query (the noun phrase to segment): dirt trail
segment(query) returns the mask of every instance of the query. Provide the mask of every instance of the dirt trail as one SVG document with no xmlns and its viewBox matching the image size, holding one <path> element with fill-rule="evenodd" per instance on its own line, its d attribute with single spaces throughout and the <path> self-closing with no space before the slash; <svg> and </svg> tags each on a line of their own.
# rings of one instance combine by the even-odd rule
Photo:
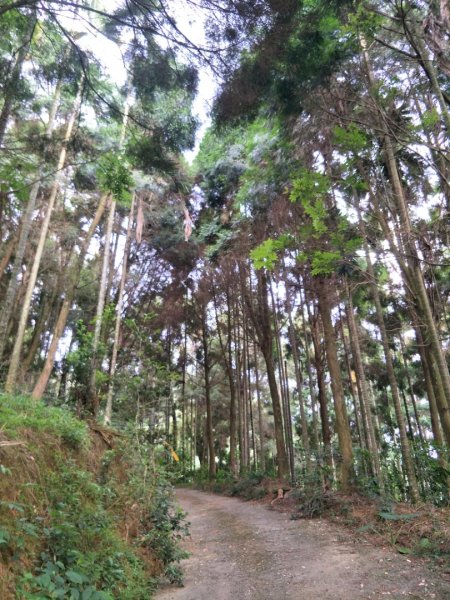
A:
<svg viewBox="0 0 450 600">
<path fill-rule="evenodd" d="M 324 521 L 291 521 L 288 515 L 269 510 L 267 506 L 192 490 L 179 490 L 177 496 L 182 507 L 189 515 L 191 537 L 183 545 L 192 554 L 183 564 L 185 575 L 185 588 L 162 587 L 156 594 L 156 600 L 331 600 L 378 599 L 400 600 L 406 598 L 418 600 L 433 598 L 439 600 L 450 598 L 450 586 L 415 560 L 398 554 L 389 549 L 374 547 L 361 541 L 355 542 L 350 534 Z"/>
</svg>

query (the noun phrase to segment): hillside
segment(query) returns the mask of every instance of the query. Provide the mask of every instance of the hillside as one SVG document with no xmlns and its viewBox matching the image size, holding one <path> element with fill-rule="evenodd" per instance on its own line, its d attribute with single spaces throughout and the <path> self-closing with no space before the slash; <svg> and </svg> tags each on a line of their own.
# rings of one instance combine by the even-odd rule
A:
<svg viewBox="0 0 450 600">
<path fill-rule="evenodd" d="M 150 599 L 158 575 L 165 573 L 171 581 L 181 578 L 175 562 L 183 555 L 177 548 L 176 539 L 183 531 L 182 514 L 171 509 L 171 490 L 163 471 L 158 468 L 146 443 L 131 436 L 82 422 L 63 409 L 46 407 L 25 397 L 12 397 L 1 395 L 0 402 L 0 594 L 1 600 L 59 598 L 75 600 Z"/>
</svg>

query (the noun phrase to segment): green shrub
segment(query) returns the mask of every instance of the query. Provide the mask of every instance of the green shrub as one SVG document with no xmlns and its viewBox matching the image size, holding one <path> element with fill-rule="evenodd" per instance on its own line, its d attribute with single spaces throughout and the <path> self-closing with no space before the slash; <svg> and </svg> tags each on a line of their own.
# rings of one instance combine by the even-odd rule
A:
<svg viewBox="0 0 450 600">
<path fill-rule="evenodd" d="M 3 435 L 26 442 L 18 451 L 10 452 L 0 469 L 0 489 L 9 493 L 0 504 L 0 557 L 15 575 L 17 597 L 21 600 L 65 599 L 74 600 L 149 600 L 155 587 L 154 570 L 158 563 L 170 581 L 181 583 L 181 572 L 177 562 L 186 555 L 179 550 L 178 541 L 187 531 L 183 513 L 172 506 L 172 490 L 164 471 L 155 466 L 151 447 L 137 442 L 134 434 L 127 437 L 112 450 L 104 452 L 102 457 L 94 456 L 95 447 L 90 451 L 89 428 L 65 410 L 47 407 L 24 397 L 14 398 L 3 395 L 0 399 L 0 418 Z M 118 524 L 126 522 L 132 512 L 137 531 L 126 541 L 120 536 Z M 146 547 L 152 569 L 151 576 L 136 547 Z M 94 465 L 94 473 L 85 466 Z"/>
<path fill-rule="evenodd" d="M 21 430 L 30 429 L 37 433 L 46 432 L 52 434 L 56 439 L 60 439 L 67 447 L 75 450 L 88 448 L 90 443 L 89 432 L 87 425 L 79 420 L 75 416 L 65 409 L 46 406 L 42 402 L 37 402 L 26 396 L 11 396 L 4 394 L 0 394 L 0 423 L 3 432 L 11 438 L 18 438 Z"/>
</svg>

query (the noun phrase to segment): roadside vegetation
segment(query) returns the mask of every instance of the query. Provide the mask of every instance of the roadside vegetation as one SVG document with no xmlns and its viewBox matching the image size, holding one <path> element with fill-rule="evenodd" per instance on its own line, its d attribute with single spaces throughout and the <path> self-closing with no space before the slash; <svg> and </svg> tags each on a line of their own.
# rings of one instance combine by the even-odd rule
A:
<svg viewBox="0 0 450 600">
<path fill-rule="evenodd" d="M 172 487 L 152 448 L 132 431 L 123 433 L 82 422 L 64 409 L 47 407 L 28 398 L 2 395 L 0 399 L 0 419 L 2 424 L 0 438 L 0 595 L 2 599 L 37 600 L 47 598 L 79 600 L 149 600 L 159 577 L 164 576 L 173 582 L 181 583 L 181 574 L 177 563 L 183 556 L 177 540 L 187 533 L 183 513 L 172 505 Z"/>
</svg>

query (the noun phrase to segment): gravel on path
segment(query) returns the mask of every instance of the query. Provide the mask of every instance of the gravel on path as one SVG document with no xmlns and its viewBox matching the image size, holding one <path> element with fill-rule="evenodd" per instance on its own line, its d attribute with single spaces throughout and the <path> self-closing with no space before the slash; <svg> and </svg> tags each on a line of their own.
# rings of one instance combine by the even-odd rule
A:
<svg viewBox="0 0 450 600">
<path fill-rule="evenodd" d="M 360 540 L 356 542 L 351 534 L 323 520 L 290 520 L 289 515 L 269 510 L 266 505 L 190 490 L 177 490 L 177 498 L 182 508 L 187 512 L 191 536 L 184 543 L 184 547 L 191 555 L 183 564 L 185 587 L 164 586 L 156 592 L 155 600 L 332 600 L 375 599 L 450 600 L 450 585 L 415 559 L 400 555 L 390 548 L 376 547 Z"/>
</svg>

